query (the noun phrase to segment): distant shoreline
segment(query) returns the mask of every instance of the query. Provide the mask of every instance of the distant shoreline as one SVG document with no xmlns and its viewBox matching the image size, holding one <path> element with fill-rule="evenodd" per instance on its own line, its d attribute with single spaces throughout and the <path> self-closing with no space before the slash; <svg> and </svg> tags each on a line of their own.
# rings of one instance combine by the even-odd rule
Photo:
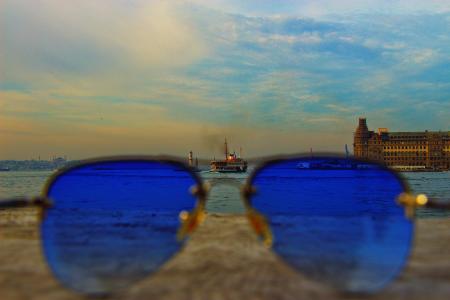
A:
<svg viewBox="0 0 450 300">
<path fill-rule="evenodd" d="M 17 171 L 53 171 L 65 166 L 78 162 L 76 161 L 69 161 L 63 158 L 56 158 L 50 161 L 48 160 L 0 160 L 0 169 L 6 169 L 3 171 L 0 170 L 0 173 L 6 172 Z"/>
</svg>

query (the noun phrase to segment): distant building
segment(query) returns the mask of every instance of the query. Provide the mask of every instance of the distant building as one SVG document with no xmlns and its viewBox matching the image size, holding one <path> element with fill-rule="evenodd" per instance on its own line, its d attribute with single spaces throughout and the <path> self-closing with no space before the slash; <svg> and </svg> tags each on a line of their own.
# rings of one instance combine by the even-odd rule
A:
<svg viewBox="0 0 450 300">
<path fill-rule="evenodd" d="M 357 158 L 369 159 L 381 162 L 388 166 L 402 170 L 418 170 L 422 169 L 435 170 L 450 170 L 450 131 L 442 132 L 434 132 L 430 131 L 418 132 L 391 132 L 386 128 L 379 128 L 377 132 L 369 131 L 365 118 L 359 118 L 359 123 L 354 135 L 354 156 Z"/>
<path fill-rule="evenodd" d="M 67 161 L 66 157 L 54 157 L 52 161 L 53 168 L 56 169 L 61 168 L 66 165 Z"/>
</svg>

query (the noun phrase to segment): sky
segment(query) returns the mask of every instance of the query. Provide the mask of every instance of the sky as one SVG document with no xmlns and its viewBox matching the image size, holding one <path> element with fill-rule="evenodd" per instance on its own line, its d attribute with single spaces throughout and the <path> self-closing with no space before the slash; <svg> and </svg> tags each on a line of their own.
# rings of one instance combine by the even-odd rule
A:
<svg viewBox="0 0 450 300">
<path fill-rule="evenodd" d="M 184 0 L 162 1 L 127 0 L 68 1 L 46 0 L 1 0 L 0 5 L 0 159 L 25 159 L 66 155 L 72 159 L 121 154 L 165 154 L 185 156 L 191 150 L 201 158 L 220 156 L 223 139 L 228 138 L 231 149 L 243 148 L 243 156 L 252 157 L 282 153 L 317 151 L 343 152 L 345 144 L 351 145 L 358 117 L 366 116 L 370 130 L 385 127 L 392 131 L 450 130 L 450 1 L 420 0 L 381 1 L 363 0 L 276 1 L 272 0 Z"/>
</svg>

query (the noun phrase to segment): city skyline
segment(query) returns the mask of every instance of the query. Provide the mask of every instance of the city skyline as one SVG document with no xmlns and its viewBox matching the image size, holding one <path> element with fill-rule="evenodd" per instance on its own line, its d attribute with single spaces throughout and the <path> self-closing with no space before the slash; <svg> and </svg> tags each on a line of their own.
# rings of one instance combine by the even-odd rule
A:
<svg viewBox="0 0 450 300">
<path fill-rule="evenodd" d="M 343 152 L 345 144 L 351 145 L 358 116 L 367 117 L 372 128 L 387 127 L 393 131 L 448 131 L 450 126 L 450 1 L 338 1 L 284 1 L 281 5 L 276 1 L 150 1 L 79 1 L 72 3 L 51 0 L 23 1 L 2 1 L 0 7 L 0 159 L 25 159 L 39 155 L 46 158 L 60 152 L 74 159 L 113 154 L 166 154 L 184 156 L 191 150 L 204 159 L 218 154 L 225 136 L 237 151 L 242 145 L 245 155 L 253 157 L 281 153 L 306 152 L 310 150 Z"/>
</svg>

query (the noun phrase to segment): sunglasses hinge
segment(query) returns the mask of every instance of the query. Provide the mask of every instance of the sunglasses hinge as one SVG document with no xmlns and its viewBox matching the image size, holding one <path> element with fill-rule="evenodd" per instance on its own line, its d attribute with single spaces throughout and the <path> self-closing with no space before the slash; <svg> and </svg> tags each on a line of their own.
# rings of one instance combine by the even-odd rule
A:
<svg viewBox="0 0 450 300">
<path fill-rule="evenodd" d="M 416 211 L 417 208 L 426 206 L 428 202 L 428 197 L 424 194 L 415 195 L 408 193 L 401 193 L 397 198 L 397 203 L 405 208 L 405 214 L 407 218 L 412 219 L 415 217 Z"/>
<path fill-rule="evenodd" d="M 49 198 L 45 197 L 35 197 L 31 199 L 30 203 L 31 205 L 40 207 L 45 208 L 49 208 L 53 206 L 55 204 Z"/>
</svg>

